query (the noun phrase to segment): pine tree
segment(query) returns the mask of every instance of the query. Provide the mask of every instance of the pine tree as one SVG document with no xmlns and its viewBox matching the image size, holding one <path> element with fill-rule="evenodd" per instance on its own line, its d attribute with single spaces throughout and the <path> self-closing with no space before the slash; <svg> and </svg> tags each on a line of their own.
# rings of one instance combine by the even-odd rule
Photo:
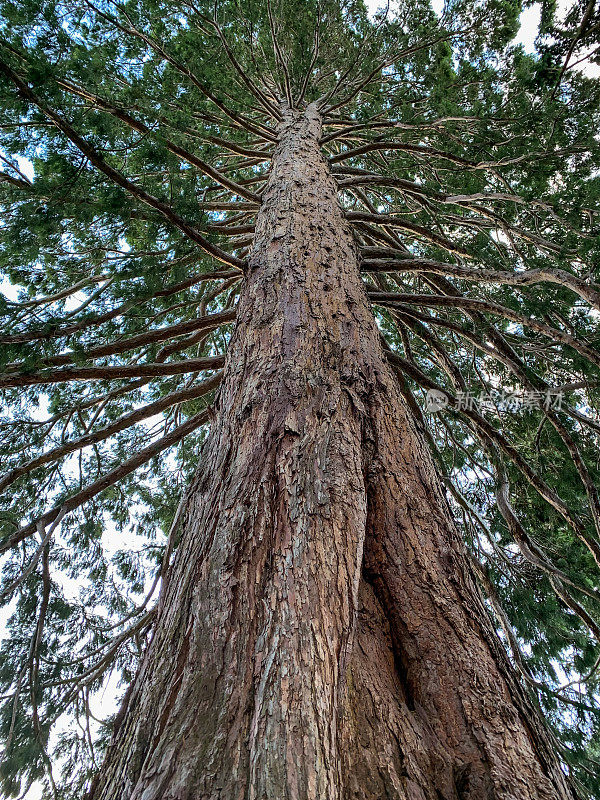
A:
<svg viewBox="0 0 600 800">
<path fill-rule="evenodd" d="M 8 610 L 9 637 L 0 651 L 3 794 L 17 798 L 41 781 L 47 797 L 104 800 L 211 799 L 561 800 L 599 796 L 600 508 L 598 463 L 600 348 L 598 83 L 574 67 L 596 46 L 600 15 L 593 2 L 576 2 L 563 19 L 544 1 L 535 56 L 512 44 L 522 8 L 515 0 L 448 2 L 439 15 L 424 0 L 405 0 L 370 17 L 362 0 L 222 0 L 218 3 L 94 0 L 4 0 L 0 43 L 2 268 L 0 546 L 4 558 L 0 595 Z M 117 715 L 102 716 L 102 699 L 112 691 L 123 698 Z"/>
</svg>

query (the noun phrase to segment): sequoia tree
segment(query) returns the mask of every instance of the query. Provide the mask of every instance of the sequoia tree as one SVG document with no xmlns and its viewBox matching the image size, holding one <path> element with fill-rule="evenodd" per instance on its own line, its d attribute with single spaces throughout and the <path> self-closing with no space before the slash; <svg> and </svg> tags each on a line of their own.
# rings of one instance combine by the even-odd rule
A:
<svg viewBox="0 0 600 800">
<path fill-rule="evenodd" d="M 407 0 L 371 16 L 361 0 L 170 0 L 5 0 L 0 60 L 2 248 L 1 420 L 3 601 L 9 605 L 9 639 L 0 653 L 3 794 L 23 797 L 42 783 L 45 796 L 97 800 L 560 800 L 597 796 L 600 567 L 599 420 L 600 340 L 598 82 L 581 72 L 581 62 L 595 58 L 600 15 L 593 2 L 577 3 L 562 17 L 544 1 L 534 55 L 513 44 L 522 8 L 517 0 L 456 0 L 437 14 L 427 1 Z M 118 714 L 102 712 L 110 692 L 121 699 Z"/>
</svg>

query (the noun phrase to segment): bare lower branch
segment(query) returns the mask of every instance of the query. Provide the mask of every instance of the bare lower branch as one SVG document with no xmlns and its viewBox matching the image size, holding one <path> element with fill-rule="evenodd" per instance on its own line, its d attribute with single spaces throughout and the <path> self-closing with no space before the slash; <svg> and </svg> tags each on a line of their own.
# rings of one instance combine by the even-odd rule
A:
<svg viewBox="0 0 600 800">
<path fill-rule="evenodd" d="M 369 295 L 374 302 L 381 305 L 397 302 L 435 307 L 452 307 L 492 313 L 498 315 L 543 334 L 554 340 L 570 346 L 600 368 L 600 354 L 574 337 L 559 330 L 493 302 L 479 299 L 441 295 L 413 294 L 400 294 L 377 292 L 370 291 Z"/>
<path fill-rule="evenodd" d="M 174 405 L 187 402 L 204 396 L 219 386 L 223 375 L 222 370 L 203 382 L 177 392 L 172 393 L 156 401 L 122 416 L 110 424 L 76 440 L 67 443 L 48 451 L 26 463 L 11 470 L 0 480 L 0 492 L 5 489 L 20 477 L 31 472 L 39 467 L 62 458 L 71 453 L 104 440 L 111 436 L 161 412 Z"/>
<path fill-rule="evenodd" d="M 185 321 L 176 325 L 156 329 L 108 344 L 96 346 L 84 351 L 63 354 L 40 360 L 40 366 L 58 366 L 86 360 L 119 354 L 150 344 L 156 343 L 193 332 L 203 330 L 208 331 L 235 320 L 236 313 L 235 309 L 229 310 Z M 5 370 L 19 370 L 24 366 L 18 363 L 6 365 Z"/>
<path fill-rule="evenodd" d="M 469 281 L 515 286 L 526 286 L 544 282 L 560 285 L 573 291 L 595 308 L 600 310 L 600 292 L 592 287 L 584 280 L 561 269 L 534 269 L 511 273 L 452 264 L 426 259 L 398 258 L 393 251 L 389 251 L 390 259 L 365 259 L 362 263 L 362 269 L 368 272 L 388 272 L 394 269 L 400 272 L 425 272 L 442 275 L 447 275 Z"/>
<path fill-rule="evenodd" d="M 462 256 L 464 258 L 472 259 L 473 255 L 456 243 L 431 231 L 431 229 L 410 222 L 401 216 L 388 215 L 384 214 L 375 214 L 359 212 L 346 212 L 346 218 L 350 221 L 371 224 L 382 225 L 397 228 L 411 232 L 438 245 L 449 252 Z"/>
<path fill-rule="evenodd" d="M 112 380 L 133 377 L 158 377 L 207 370 L 219 369 L 224 365 L 225 355 L 215 356 L 162 364 L 158 363 L 96 367 L 66 367 L 55 370 L 45 370 L 38 372 L 0 377 L 0 390 L 14 387 L 40 385 L 65 382 L 65 381 Z"/>
<path fill-rule="evenodd" d="M 7 551 L 34 533 L 39 525 L 47 526 L 53 522 L 61 512 L 68 513 L 78 508 L 86 502 L 110 486 L 119 481 L 166 449 L 176 444 L 187 435 L 210 420 L 210 413 L 205 410 L 194 416 L 162 438 L 143 449 L 111 471 L 107 473 L 99 479 L 27 525 L 19 529 L 0 544 L 0 553 Z"/>
</svg>

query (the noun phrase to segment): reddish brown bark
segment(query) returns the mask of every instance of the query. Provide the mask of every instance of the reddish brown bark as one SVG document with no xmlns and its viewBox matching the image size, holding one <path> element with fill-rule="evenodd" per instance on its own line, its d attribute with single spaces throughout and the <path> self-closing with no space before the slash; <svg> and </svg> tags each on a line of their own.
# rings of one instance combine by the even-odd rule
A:
<svg viewBox="0 0 600 800">
<path fill-rule="evenodd" d="M 318 146 L 320 119 L 313 105 L 303 113 L 286 113 L 263 202 L 218 404 L 218 413 L 189 496 L 181 541 L 161 597 L 154 636 L 118 722 L 112 746 L 91 792 L 94 800 L 450 800 L 564 800 L 572 798 L 543 727 L 514 678 L 465 565 L 461 543 L 424 443 L 387 365 L 360 275 L 356 248 L 337 199 L 336 186 Z"/>
</svg>

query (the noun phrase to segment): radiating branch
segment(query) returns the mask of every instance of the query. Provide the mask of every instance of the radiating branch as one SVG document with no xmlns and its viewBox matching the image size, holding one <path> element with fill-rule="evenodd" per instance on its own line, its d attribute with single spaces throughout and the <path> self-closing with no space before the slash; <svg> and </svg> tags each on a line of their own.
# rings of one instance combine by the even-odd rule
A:
<svg viewBox="0 0 600 800">
<path fill-rule="evenodd" d="M 144 448 L 112 470 L 77 493 L 67 498 L 64 502 L 50 510 L 37 519 L 22 527 L 0 542 L 0 553 L 5 552 L 33 534 L 40 525 L 46 526 L 52 523 L 61 512 L 70 513 L 112 485 L 118 482 L 166 449 L 176 444 L 187 435 L 210 420 L 210 412 L 205 410 L 195 415 L 163 437 Z"/>
<path fill-rule="evenodd" d="M 171 406 L 204 397 L 220 385 L 223 374 L 222 370 L 199 384 L 195 384 L 185 389 L 171 393 L 153 402 L 120 417 L 113 422 L 76 440 L 71 441 L 53 449 L 45 452 L 30 461 L 12 469 L 0 479 L 0 491 L 3 491 L 17 479 L 44 465 L 63 458 L 71 453 L 102 441 L 142 421 L 160 413 Z"/>
<path fill-rule="evenodd" d="M 55 370 L 51 369 L 34 372 L 26 372 L 16 375 L 6 375 L 0 376 L 0 390 L 17 387 L 50 384 L 71 381 L 104 380 L 112 380 L 133 377 L 157 377 L 187 373 L 206 370 L 219 369 L 224 365 L 225 356 L 220 355 L 176 362 L 160 363 L 148 363 L 136 365 L 130 365 L 79 367 L 70 366 Z"/>
<path fill-rule="evenodd" d="M 158 211 L 170 222 L 190 239 L 200 246 L 202 250 L 223 263 L 244 269 L 244 262 L 234 256 L 227 253 L 207 240 L 196 228 L 181 217 L 167 204 L 147 192 L 126 178 L 118 171 L 106 162 L 96 149 L 82 138 L 62 117 L 42 103 L 29 86 L 24 83 L 5 62 L 0 61 L 0 70 L 17 88 L 20 93 L 40 110 L 81 152 L 90 162 L 97 169 L 112 181 L 137 199 Z"/>
</svg>

